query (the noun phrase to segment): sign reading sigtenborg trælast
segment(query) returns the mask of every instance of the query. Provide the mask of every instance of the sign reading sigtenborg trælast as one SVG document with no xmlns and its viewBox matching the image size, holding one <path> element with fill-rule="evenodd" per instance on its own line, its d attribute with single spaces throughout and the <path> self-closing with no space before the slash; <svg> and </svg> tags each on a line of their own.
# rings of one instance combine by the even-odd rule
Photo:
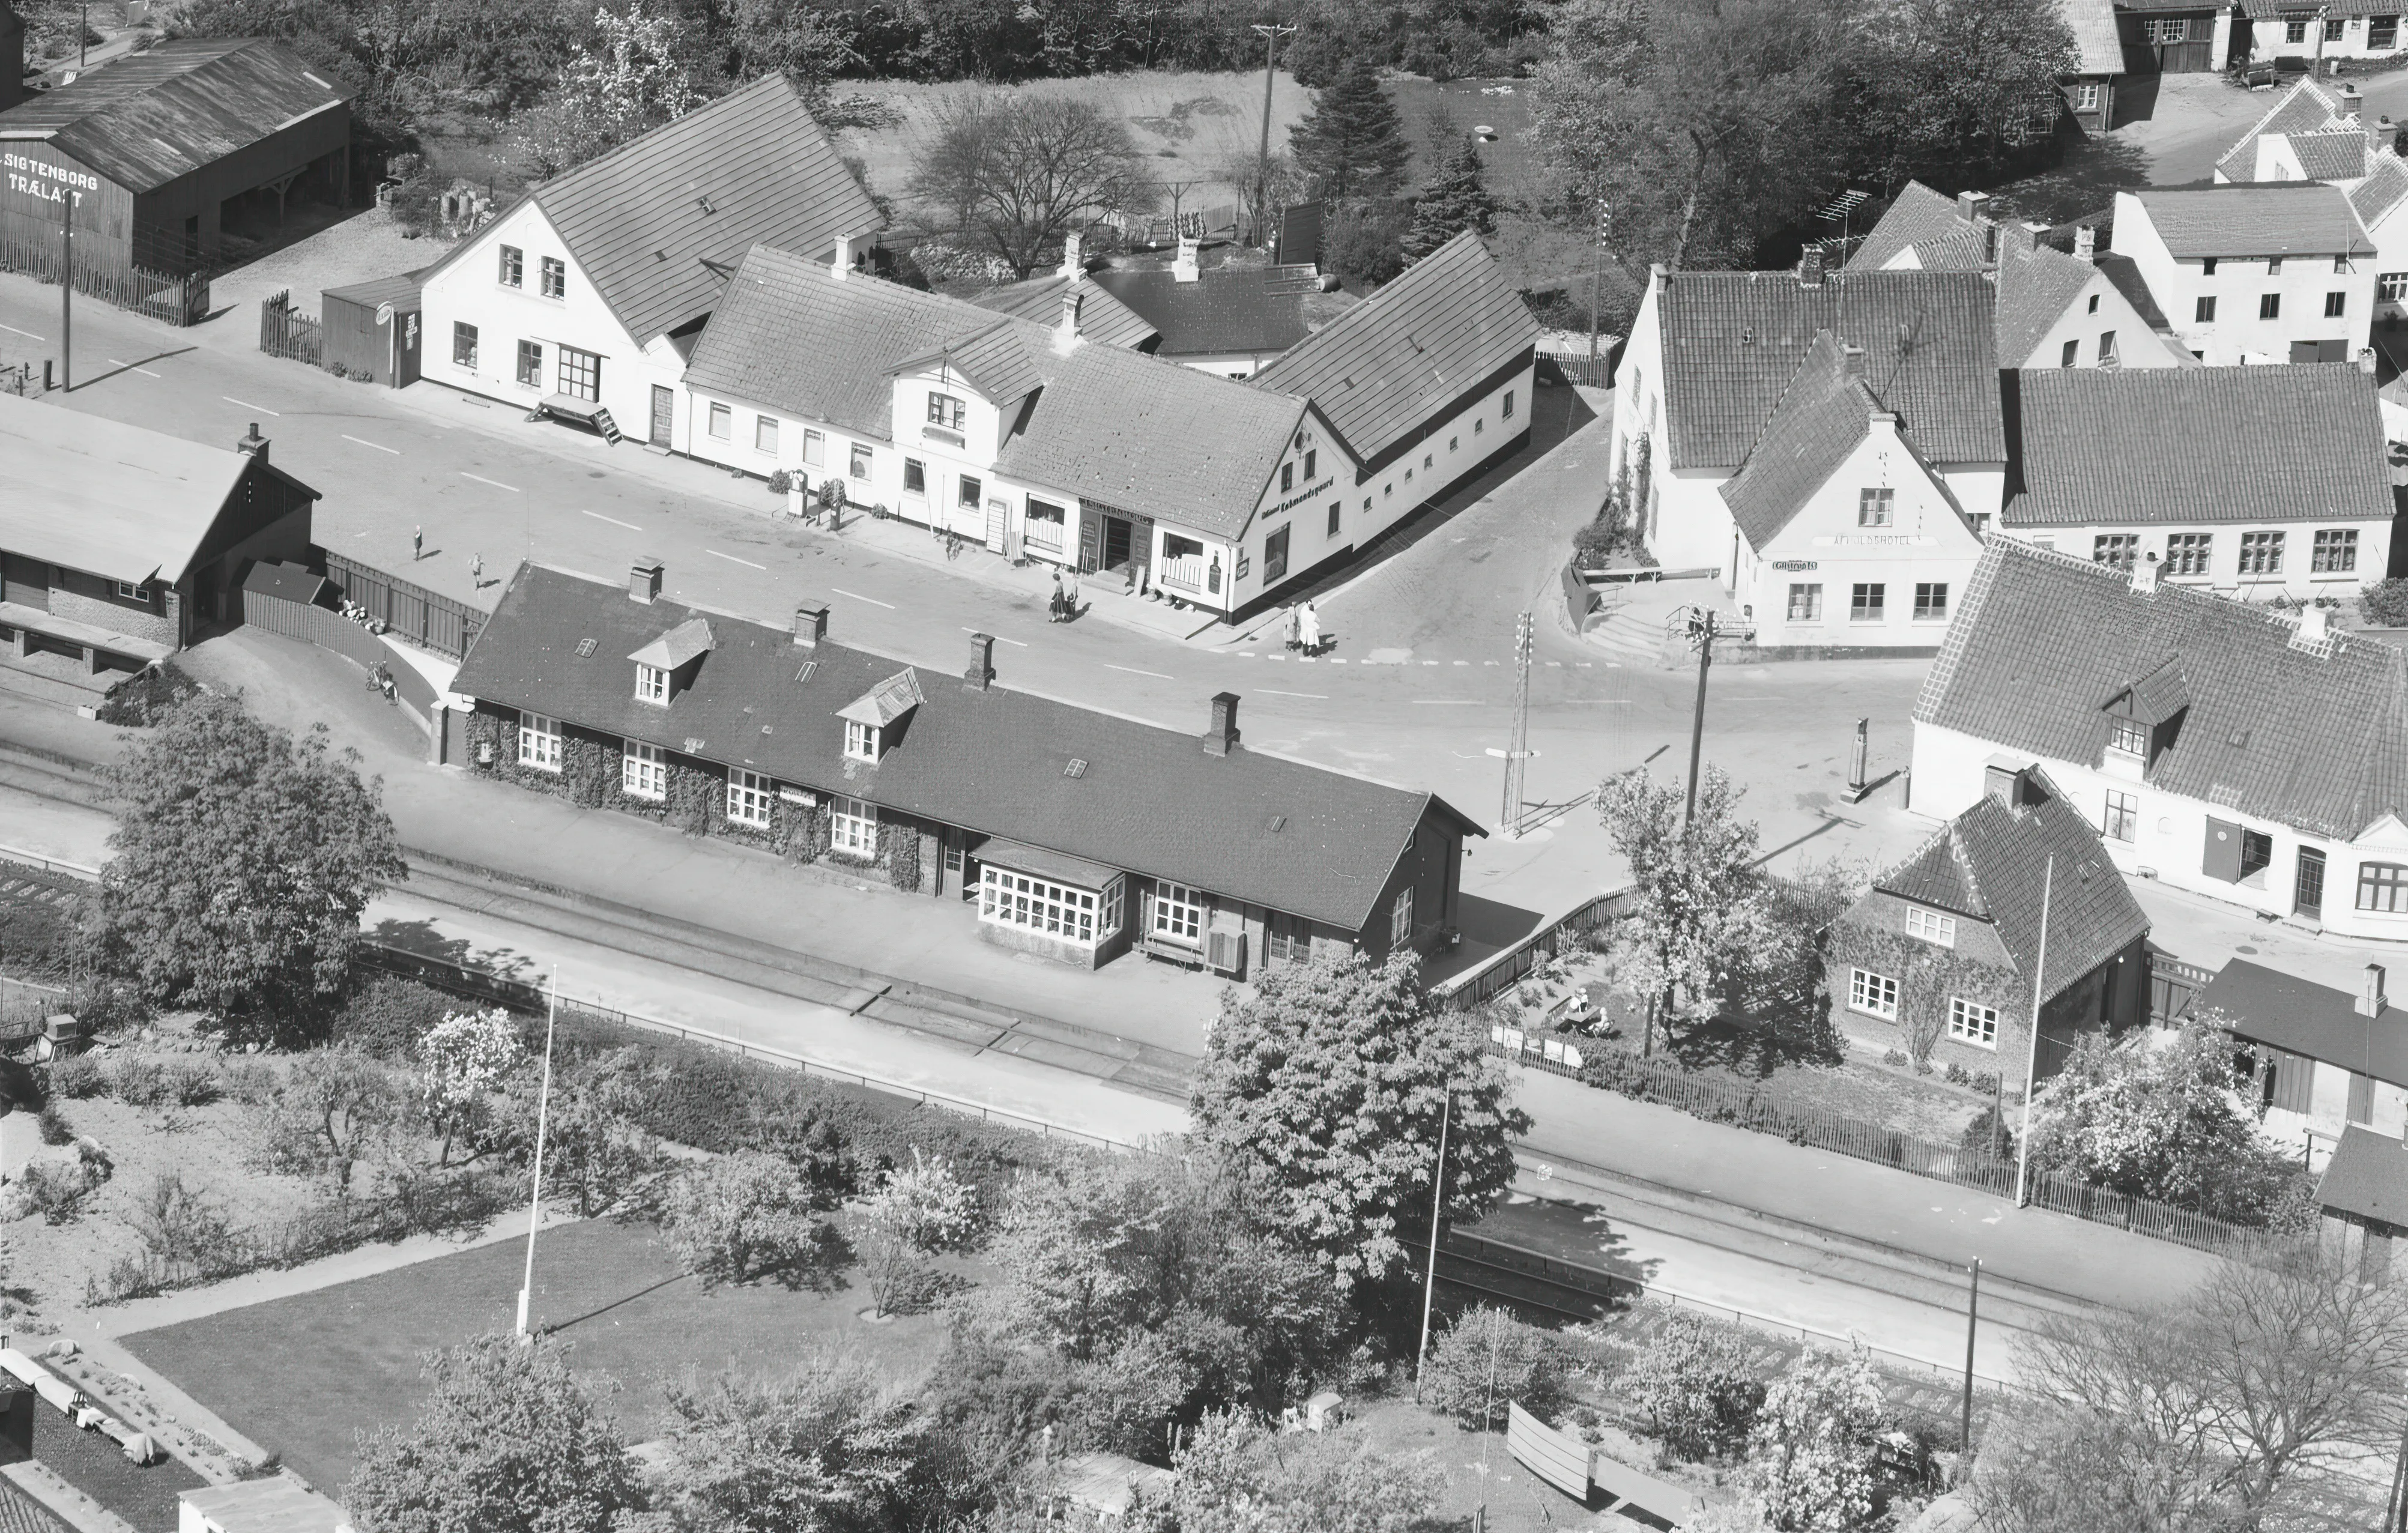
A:
<svg viewBox="0 0 2408 1533">
<path fill-rule="evenodd" d="M 28 197 L 54 204 L 79 205 L 85 193 L 97 193 L 102 183 L 89 172 L 69 169 L 16 152 L 0 153 L 0 171 L 5 171 L 7 188 L 17 197 Z"/>
</svg>

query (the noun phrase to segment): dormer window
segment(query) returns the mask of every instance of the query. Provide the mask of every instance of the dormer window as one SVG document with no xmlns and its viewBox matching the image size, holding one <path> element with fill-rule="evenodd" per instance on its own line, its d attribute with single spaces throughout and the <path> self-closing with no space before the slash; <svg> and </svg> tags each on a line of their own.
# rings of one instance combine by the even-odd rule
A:
<svg viewBox="0 0 2408 1533">
<path fill-rule="evenodd" d="M 845 723 L 845 755 L 848 760 L 874 764 L 901 738 L 904 721 L 924 699 L 914 670 L 908 668 L 885 680 L 837 713 Z"/>
<path fill-rule="evenodd" d="M 845 754 L 848 758 L 869 763 L 879 761 L 882 731 L 876 725 L 858 719 L 847 719 Z"/>
<path fill-rule="evenodd" d="M 692 685 L 699 660 L 714 647 L 714 640 L 707 621 L 697 618 L 688 620 L 627 657 L 635 668 L 635 698 L 655 706 L 667 707 L 681 685 Z"/>
<path fill-rule="evenodd" d="M 2146 758 L 2150 733 L 2147 726 L 2136 720 L 2117 717 L 2110 719 L 2109 749 L 2138 758 Z"/>
<path fill-rule="evenodd" d="M 636 667 L 636 699 L 641 701 L 665 706 L 669 700 L 669 673 L 666 669 L 651 665 L 638 663 Z"/>
<path fill-rule="evenodd" d="M 965 406 L 961 399 L 947 394 L 931 392 L 927 401 L 927 423 L 959 432 L 964 428 Z"/>
<path fill-rule="evenodd" d="M 1956 921 L 1955 917 L 1916 906 L 1910 906 L 1906 914 L 1906 931 L 1909 936 L 1937 946 L 1953 949 L 1956 939 Z"/>
</svg>

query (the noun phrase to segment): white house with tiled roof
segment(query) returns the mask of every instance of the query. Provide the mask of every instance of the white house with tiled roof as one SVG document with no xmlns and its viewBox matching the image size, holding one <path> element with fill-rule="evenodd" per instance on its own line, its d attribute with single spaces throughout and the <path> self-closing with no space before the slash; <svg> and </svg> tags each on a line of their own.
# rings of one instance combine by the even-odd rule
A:
<svg viewBox="0 0 2408 1533">
<path fill-rule="evenodd" d="M 2398 57 L 2408 37 L 2403 36 L 2400 0 L 2323 0 L 2312 6 L 2298 0 L 2240 0 L 2236 9 L 2235 42 L 2245 36 L 2249 58 L 2258 61 L 2284 59 L 2310 63 L 2320 69 L 2327 59 L 2390 59 Z"/>
<path fill-rule="evenodd" d="M 2152 563 L 2164 581 L 2257 599 L 2353 595 L 2389 572 L 2395 508 L 2386 431 L 2372 379 L 2352 364 L 2321 364 L 2274 367 L 2066 371 L 2038 368 L 2004 375 L 2010 437 L 2009 489 L 1999 524 L 2005 535 L 2126 570 Z"/>
<path fill-rule="evenodd" d="M 2322 181 L 2347 189 L 2364 178 L 2381 158 L 2393 154 L 2394 126 L 2389 117 L 2375 118 L 2362 113 L 2363 97 L 2356 85 L 2344 82 L 2329 87 L 2303 78 L 2261 116 L 2216 163 L 2212 176 L 2216 184 L 2296 181 Z"/>
<path fill-rule="evenodd" d="M 2354 360 L 2366 343 L 2377 290 L 2377 251 L 2345 191 L 2326 183 L 2273 182 L 2116 193 L 2114 222 L 2115 248 L 2133 262 L 2180 344 L 2211 365 Z"/>
<path fill-rule="evenodd" d="M 767 241 L 824 261 L 842 236 L 868 235 L 883 219 L 788 80 L 773 75 L 738 90 L 612 151 L 544 182 L 423 274 L 423 379 L 517 405 L 588 421 L 603 410 L 624 437 L 665 446 L 683 436 L 680 385 L 686 359 L 730 272 L 755 242 Z"/>
<path fill-rule="evenodd" d="M 2117 868 L 2271 917 L 2348 937 L 2408 939 L 2408 654 L 2383 643 L 2326 629 L 2320 608 L 2292 615 L 2161 580 L 2152 564 L 2128 571 L 2000 537 L 1990 540 L 1915 707 L 1910 807 L 1927 815 L 1955 816 L 1985 794 L 1992 770 L 2040 766 L 2096 827 Z"/>
</svg>

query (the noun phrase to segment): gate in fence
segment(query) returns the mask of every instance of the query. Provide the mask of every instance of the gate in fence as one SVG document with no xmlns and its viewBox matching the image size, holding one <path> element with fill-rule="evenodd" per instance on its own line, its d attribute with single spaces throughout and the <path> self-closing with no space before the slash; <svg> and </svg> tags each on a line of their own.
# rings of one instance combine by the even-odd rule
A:
<svg viewBox="0 0 2408 1533">
<path fill-rule="evenodd" d="M 484 614 L 463 603 L 328 551 L 325 554 L 326 573 L 346 598 L 385 625 L 387 630 L 452 660 L 462 659 L 481 625 Z"/>
<path fill-rule="evenodd" d="M 262 302 L 259 348 L 267 354 L 322 366 L 323 354 L 322 321 L 301 313 L 294 306 L 290 289 L 277 293 Z"/>
</svg>

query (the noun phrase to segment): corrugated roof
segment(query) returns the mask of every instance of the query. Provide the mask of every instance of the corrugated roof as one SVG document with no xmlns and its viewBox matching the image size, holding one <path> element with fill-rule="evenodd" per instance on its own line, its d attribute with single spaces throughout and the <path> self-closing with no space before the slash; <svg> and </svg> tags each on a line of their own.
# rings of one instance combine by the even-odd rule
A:
<svg viewBox="0 0 2408 1533">
<path fill-rule="evenodd" d="M 2295 644 L 2298 623 L 2265 609 L 2163 582 L 2150 595 L 2134 594 L 2123 571 L 2040 550 L 2004 537 L 1990 539 L 1917 701 L 1914 718 L 2032 756 L 2098 765 L 2107 740 L 2101 703 L 2131 687 L 2172 655 L 2180 655 L 2192 701 L 2172 741 L 2150 765 L 2145 780 L 2151 787 L 2343 840 L 2408 803 L 2408 655 L 2381 643 L 2339 634 L 2319 652 Z"/>
<path fill-rule="evenodd" d="M 2015 809 L 1988 795 L 1954 818 L 1905 863 L 1874 878 L 1874 887 L 1902 898 L 1986 921 L 1996 929 L 2017 972 L 2029 977 L 2041 964 L 2041 920 L 2046 893 L 2047 934 L 2042 1002 L 2056 996 L 2149 932 L 2149 923 L 2079 809 L 2042 771 L 2032 771 L 2025 790 L 2028 801 Z"/>
<path fill-rule="evenodd" d="M 1310 397 L 1360 463 L 1372 464 L 1430 423 L 1439 410 L 1536 347 L 1539 329 L 1523 301 L 1474 233 L 1466 230 L 1356 307 L 1284 353 L 1248 381 L 1261 390 Z"/>
<path fill-rule="evenodd" d="M 1091 341 L 1135 350 L 1146 350 L 1158 337 L 1154 327 L 1088 276 L 1079 279 L 1081 334 Z M 1064 292 L 1070 286 L 1070 279 L 1057 273 L 988 290 L 969 298 L 977 306 L 1050 327 L 1059 324 Z"/>
<path fill-rule="evenodd" d="M 759 771 L 779 780 L 1156 878 L 1161 877 L 1352 930 L 1362 929 L 1426 812 L 1433 809 L 1476 835 L 1478 827 L 1434 796 L 1239 748 L 1221 757 L 1203 749 L 1203 708 L 1190 734 L 995 686 L 934 685 L 876 766 L 845 760 L 841 709 L 896 674 L 902 662 L 824 640 L 806 653 L 788 630 L 663 601 L 631 603 L 619 583 L 522 564 L 477 638 L 452 684 L 468 695 Z M 720 641 L 666 709 L 636 700 L 624 655 L 682 623 L 710 615 Z M 1087 764 L 1076 778 L 1064 771 L 1074 757 Z M 800 681 L 798 656 L 816 662 Z"/>
<path fill-rule="evenodd" d="M 735 267 L 757 243 L 816 258 L 845 236 L 867 236 L 885 222 L 784 75 L 770 75 L 540 185 L 531 194 L 628 333 L 641 345 L 710 312 L 720 300 L 726 268 Z M 441 265 L 477 243 L 470 240 Z"/>
<path fill-rule="evenodd" d="M 1917 258 L 1914 269 L 1978 271 L 1989 266 L 1989 235 L 1963 217 L 1957 200 L 1913 179 L 1899 193 L 1843 268 L 1863 271 L 1885 269 L 1899 256 L 1912 250 Z"/>
<path fill-rule="evenodd" d="M 1049 359 L 1051 377 L 1025 427 L 1007 441 L 996 466 L 1002 473 L 1220 537 L 1235 537 L 1245 529 L 1308 408 L 1306 401 L 1120 349 L 1082 342 L 1068 355 Z"/>
<path fill-rule="evenodd" d="M 746 252 L 695 350 L 685 374 L 688 386 L 781 408 L 882 440 L 893 438 L 893 373 L 901 363 L 1009 328 L 1019 331 L 1025 347 L 1041 352 L 1051 333 L 964 302 L 851 272 L 839 279 L 824 263 L 762 244 Z M 1004 381 L 1016 383 L 1021 376 L 1015 368 Z"/>
<path fill-rule="evenodd" d="M 2236 1036 L 2408 1088 L 2408 1011 L 2386 1004 L 2378 1019 L 2358 1014 L 2357 995 L 2237 957 L 2231 958 L 2200 992 L 2191 1007 L 2194 1015 L 2210 1010 L 2223 1012 Z"/>
<path fill-rule="evenodd" d="M 2373 380 L 2348 363 L 2277 366 L 2195 368 L 2034 368 L 2008 375 L 2011 460 L 2002 519 L 2010 526 L 2266 523 L 2389 521 L 2395 509 L 2386 435 Z"/>
<path fill-rule="evenodd" d="M 2030 362 L 2035 349 L 2097 275 L 2097 265 L 2037 243 L 2031 249 L 2003 260 L 1999 268 L 1996 318 L 1998 360 L 2002 367 L 2018 367 Z"/>
<path fill-rule="evenodd" d="M 2174 190 L 2147 189 L 2117 195 L 2136 198 L 2169 251 L 2175 257 L 2372 254 L 2373 248 L 2361 228 L 2345 193 L 2329 184 L 2285 182 L 2232 185 Z"/>
<path fill-rule="evenodd" d="M 1734 468 L 1743 462 L 1819 331 L 1867 351 L 1867 382 L 1935 463 L 2003 463 L 1992 283 L 1979 272 L 1842 271 L 1807 287 L 1791 272 L 1679 272 L 1666 275 L 1657 295 L 1670 466 Z"/>
<path fill-rule="evenodd" d="M 0 130 L 15 137 L 33 130 L 48 130 L 52 146 L 134 193 L 149 192 L 256 143 L 315 112 L 342 109 L 354 93 L 316 73 L 284 43 L 264 38 L 177 39 L 92 67 L 71 81 L 0 112 Z"/>
<path fill-rule="evenodd" d="M 2317 1206 L 2397 1226 L 2408 1226 L 2408 1143 L 2357 1124 L 2346 1125 L 2316 1188 Z"/>
<path fill-rule="evenodd" d="M 1169 269 L 1097 271 L 1089 280 L 1154 329 L 1161 338 L 1154 354 L 1167 357 L 1230 353 L 1277 354 L 1298 343 L 1308 336 L 1303 294 L 1271 294 L 1263 268 L 1222 268 L 1204 271 L 1195 282 L 1180 282 Z"/>
<path fill-rule="evenodd" d="M 2088 75 L 2120 75 L 2125 69 L 2121 41 L 2113 0 L 2059 0 L 2059 10 L 2073 38 L 2078 59 L 2077 73 Z"/>
<path fill-rule="evenodd" d="M 1817 333 L 1793 381 L 1742 469 L 1719 489 L 1752 549 L 1761 552 L 1865 438 L 1871 413 L 1880 407 L 1860 380 L 1849 375 L 1843 346 L 1827 331 Z"/>
<path fill-rule="evenodd" d="M 253 466 L 315 499 L 317 494 L 274 467 L 229 447 L 209 446 L 0 392 L 0 546 L 14 553 L 128 582 L 181 579 L 231 494 Z"/>
</svg>

